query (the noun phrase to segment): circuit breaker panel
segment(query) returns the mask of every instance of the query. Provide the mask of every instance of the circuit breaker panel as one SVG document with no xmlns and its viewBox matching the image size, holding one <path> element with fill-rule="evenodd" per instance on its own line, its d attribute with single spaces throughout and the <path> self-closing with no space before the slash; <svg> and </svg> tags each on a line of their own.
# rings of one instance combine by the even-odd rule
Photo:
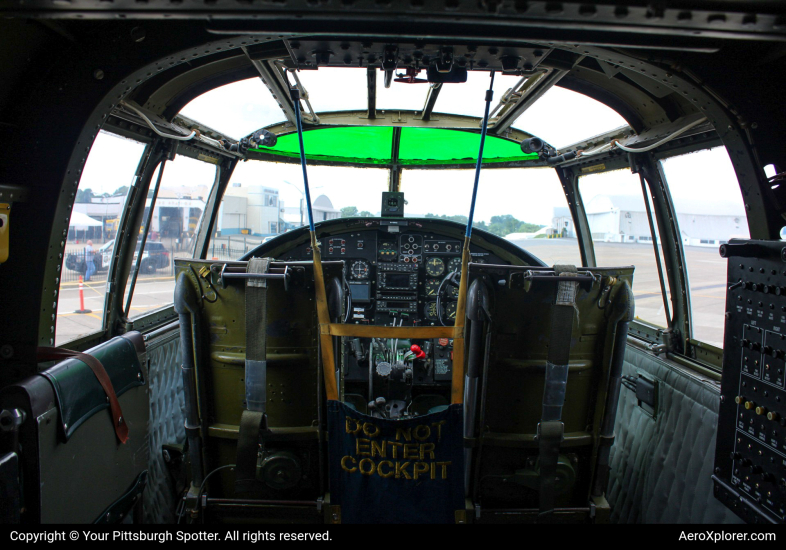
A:
<svg viewBox="0 0 786 550">
<path fill-rule="evenodd" d="M 715 496 L 748 523 L 783 523 L 786 516 L 786 389 L 783 384 L 786 353 L 786 242 L 745 240 L 733 240 L 719 248 L 722 256 L 728 259 L 725 333 L 721 396 L 714 471 Z"/>
</svg>

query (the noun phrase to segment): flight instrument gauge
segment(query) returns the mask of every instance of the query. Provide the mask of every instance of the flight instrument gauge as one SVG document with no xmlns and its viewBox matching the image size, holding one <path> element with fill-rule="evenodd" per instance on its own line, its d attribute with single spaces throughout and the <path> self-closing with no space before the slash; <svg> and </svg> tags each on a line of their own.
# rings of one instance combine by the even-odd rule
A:
<svg viewBox="0 0 786 550">
<path fill-rule="evenodd" d="M 436 257 L 432 257 L 427 260 L 426 265 L 426 272 L 429 276 L 436 277 L 440 276 L 444 273 L 445 269 L 445 265 L 444 261 L 440 258 Z"/>
<path fill-rule="evenodd" d="M 429 302 L 425 304 L 424 311 L 426 318 L 433 321 L 438 319 L 438 315 L 437 304 L 436 302 Z"/>
<path fill-rule="evenodd" d="M 351 273 L 353 278 L 359 280 L 363 280 L 369 278 L 369 266 L 367 262 L 362 260 L 357 260 L 351 264 Z"/>
<path fill-rule="evenodd" d="M 436 297 L 441 283 L 440 279 L 427 279 L 425 288 L 426 296 L 432 296 Z"/>
<path fill-rule="evenodd" d="M 457 309 L 457 302 L 449 302 L 445 308 L 445 314 L 448 320 L 455 321 L 456 317 Z"/>
<path fill-rule="evenodd" d="M 447 266 L 447 268 L 448 272 L 459 271 L 460 271 L 461 267 L 461 257 L 453 257 L 449 262 Z"/>
</svg>

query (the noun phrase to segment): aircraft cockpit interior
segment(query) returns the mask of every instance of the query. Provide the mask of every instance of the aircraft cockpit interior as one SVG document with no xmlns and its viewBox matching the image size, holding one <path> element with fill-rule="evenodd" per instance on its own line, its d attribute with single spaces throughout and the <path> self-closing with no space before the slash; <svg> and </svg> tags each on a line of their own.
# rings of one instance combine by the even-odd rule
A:
<svg viewBox="0 0 786 550">
<path fill-rule="evenodd" d="M 273 4 L 210 2 L 203 8 L 152 0 L 141 5 L 82 0 L 50 6 L 38 1 L 0 7 L 0 33 L 25 47 L 1 53 L 0 126 L 7 139 L 0 173 L 0 522 L 16 524 L 270 524 L 601 523 L 778 524 L 786 522 L 786 202 L 782 189 L 784 112 L 771 76 L 783 68 L 784 16 L 775 7 L 727 5 L 723 11 L 543 2 L 375 2 Z M 755 57 L 757 62 L 730 72 L 727 63 Z"/>
</svg>

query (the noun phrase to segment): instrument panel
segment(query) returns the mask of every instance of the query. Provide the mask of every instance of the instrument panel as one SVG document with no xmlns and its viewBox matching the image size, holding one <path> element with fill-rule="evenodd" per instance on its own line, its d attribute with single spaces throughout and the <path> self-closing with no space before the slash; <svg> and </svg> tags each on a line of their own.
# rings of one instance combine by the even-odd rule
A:
<svg viewBox="0 0 786 550">
<path fill-rule="evenodd" d="M 343 260 L 345 264 L 345 276 L 351 294 L 351 309 L 347 323 L 383 325 L 422 326 L 452 325 L 455 320 L 458 276 L 451 280 L 451 274 L 460 272 L 462 241 L 421 230 L 409 230 L 400 226 L 382 226 L 378 228 L 357 230 L 318 239 L 323 260 Z M 489 251 L 471 244 L 472 263 L 510 264 Z M 296 247 L 281 255 L 280 260 L 297 261 L 309 260 L 314 256 L 309 242 Z"/>
<path fill-rule="evenodd" d="M 365 218 L 327 220 L 318 225 L 318 244 L 324 262 L 343 262 L 344 309 L 342 323 L 381 326 L 454 326 L 456 316 L 464 227 L 450 220 Z M 342 337 L 340 341 L 341 376 L 339 382 L 342 400 L 365 414 L 393 419 L 411 417 L 450 403 L 450 389 L 454 368 L 453 338 L 416 338 Z M 470 248 L 471 262 L 498 265 L 543 265 L 539 259 L 502 238 L 480 231 Z M 244 260 L 253 257 L 273 257 L 280 261 L 299 262 L 313 260 L 313 252 L 306 228 L 299 228 L 261 245 L 247 254 Z"/>
<path fill-rule="evenodd" d="M 786 251 L 782 242 L 733 240 L 721 247 L 721 256 L 728 259 L 727 313 L 725 331 L 721 394 L 713 480 L 715 484 L 715 496 L 747 522 L 786 523 L 786 391 L 784 370 L 786 366 L 786 272 L 784 266 Z"/>
</svg>

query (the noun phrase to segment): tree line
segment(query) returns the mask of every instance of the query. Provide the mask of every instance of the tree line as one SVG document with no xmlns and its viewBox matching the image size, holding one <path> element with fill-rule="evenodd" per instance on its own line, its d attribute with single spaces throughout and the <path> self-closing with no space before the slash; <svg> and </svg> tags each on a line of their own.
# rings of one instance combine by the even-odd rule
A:
<svg viewBox="0 0 786 550">
<path fill-rule="evenodd" d="M 122 195 L 124 196 L 128 193 L 129 187 L 127 186 L 122 186 L 111 193 L 96 194 L 90 188 L 84 189 L 78 189 L 75 198 L 75 203 L 91 203 L 93 198 L 104 198 L 112 196 Z"/>
<path fill-rule="evenodd" d="M 487 224 L 485 221 L 474 221 L 473 227 L 488 231 L 496 235 L 503 237 L 512 233 L 534 233 L 545 226 L 526 222 L 519 220 L 512 215 L 503 215 L 493 216 Z M 341 217 L 373 217 L 373 213 L 366 211 L 358 211 L 358 208 L 354 206 L 349 206 L 341 209 Z M 464 215 L 438 215 L 429 213 L 424 217 L 444 219 L 457 222 L 466 225 L 468 217 Z"/>
</svg>

